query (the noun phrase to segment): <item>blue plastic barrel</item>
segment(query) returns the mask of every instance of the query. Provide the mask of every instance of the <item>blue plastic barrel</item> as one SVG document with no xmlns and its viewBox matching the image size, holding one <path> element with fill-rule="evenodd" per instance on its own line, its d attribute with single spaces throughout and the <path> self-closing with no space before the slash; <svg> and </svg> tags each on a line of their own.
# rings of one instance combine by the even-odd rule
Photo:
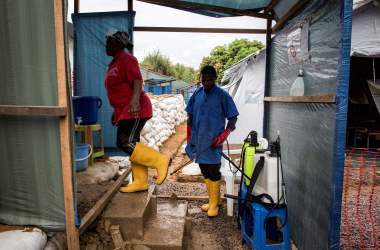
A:
<svg viewBox="0 0 380 250">
<path fill-rule="evenodd" d="M 74 118 L 76 123 L 79 124 L 85 125 L 96 124 L 98 121 L 98 111 L 101 106 L 102 106 L 102 102 L 100 98 L 96 96 L 74 96 L 73 99 Z"/>
<path fill-rule="evenodd" d="M 75 151 L 75 165 L 76 171 L 82 171 L 86 169 L 88 165 L 88 161 L 90 149 L 90 145 L 86 144 L 76 144 Z"/>
</svg>

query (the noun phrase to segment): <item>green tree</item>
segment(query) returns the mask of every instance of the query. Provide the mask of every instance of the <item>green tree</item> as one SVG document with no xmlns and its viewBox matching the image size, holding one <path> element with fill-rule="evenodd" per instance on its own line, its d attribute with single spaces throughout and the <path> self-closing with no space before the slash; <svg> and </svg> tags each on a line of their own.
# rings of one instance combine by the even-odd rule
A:
<svg viewBox="0 0 380 250">
<path fill-rule="evenodd" d="M 221 46 L 216 46 L 211 52 L 209 56 L 203 57 L 200 67 L 201 68 L 206 65 L 210 65 L 214 66 L 217 71 L 218 77 L 217 81 L 220 82 L 223 77 L 224 71 L 234 64 L 238 62 L 250 54 L 255 53 L 265 47 L 261 42 L 256 40 L 241 39 L 237 39 L 229 44 Z"/>
<path fill-rule="evenodd" d="M 193 82 L 197 81 L 197 73 L 195 69 L 191 67 L 185 66 L 182 64 L 176 63 L 178 64 L 173 65 L 171 68 L 172 73 L 175 78 L 188 82 Z"/>
<path fill-rule="evenodd" d="M 159 50 L 157 50 L 152 52 L 145 56 L 141 63 L 142 66 L 147 69 L 158 73 L 174 77 L 174 78 L 185 81 L 191 83 L 197 81 L 197 73 L 195 69 L 178 63 L 176 64 L 172 64 L 169 58 L 161 53 Z"/>
<path fill-rule="evenodd" d="M 162 54 L 159 50 L 157 50 L 150 53 L 146 56 L 144 58 L 141 64 L 143 67 L 147 69 L 161 74 L 168 75 L 172 75 L 172 71 L 170 59 L 166 56 Z"/>
</svg>

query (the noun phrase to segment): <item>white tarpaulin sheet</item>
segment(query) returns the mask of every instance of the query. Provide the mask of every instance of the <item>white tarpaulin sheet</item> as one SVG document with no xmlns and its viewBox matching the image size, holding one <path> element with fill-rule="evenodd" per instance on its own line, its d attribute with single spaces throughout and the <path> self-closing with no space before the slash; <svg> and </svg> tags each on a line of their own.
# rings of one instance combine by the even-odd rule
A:
<svg viewBox="0 0 380 250">
<path fill-rule="evenodd" d="M 380 6 L 375 6 L 371 1 L 363 5 L 356 5 L 358 6 L 353 13 L 352 34 L 351 56 L 372 57 L 380 57 Z"/>
<path fill-rule="evenodd" d="M 229 143 L 236 144 L 243 143 L 243 141 L 251 130 L 257 131 L 259 138 L 263 136 L 264 91 L 265 83 L 265 50 L 262 50 L 259 54 L 248 57 L 236 65 L 232 67 L 226 72 L 225 77 L 230 79 L 230 84 L 229 84 L 223 88 L 228 91 L 233 98 L 239 112 L 238 121 L 236 125 L 236 129 L 229 137 Z"/>
</svg>

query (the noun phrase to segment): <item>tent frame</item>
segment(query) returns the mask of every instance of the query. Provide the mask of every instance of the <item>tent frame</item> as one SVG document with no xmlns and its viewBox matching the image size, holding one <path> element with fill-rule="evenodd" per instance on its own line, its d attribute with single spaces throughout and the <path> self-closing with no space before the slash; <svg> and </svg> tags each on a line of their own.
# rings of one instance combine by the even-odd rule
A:
<svg viewBox="0 0 380 250">
<path fill-rule="evenodd" d="M 67 79 L 66 70 L 65 50 L 64 25 L 63 0 L 54 0 L 55 31 L 58 89 L 58 106 L 32 106 L 0 105 L 0 116 L 6 115 L 34 117 L 32 116 L 53 117 L 59 117 L 61 150 L 61 160 L 64 192 L 65 214 L 67 242 L 68 249 L 79 250 L 79 233 L 83 233 L 88 226 L 92 223 L 119 188 L 123 180 L 130 172 L 125 172 L 118 180 L 83 218 L 82 223 L 78 231 L 75 225 L 75 221 L 73 179 L 72 159 L 71 122 L 68 113 L 68 92 L 66 86 Z M 266 29 L 232 29 L 210 28 L 174 27 L 135 27 L 134 31 L 145 32 L 143 31 L 158 32 L 185 32 L 218 33 L 233 33 L 266 34 L 266 45 L 268 50 L 270 50 L 271 39 L 273 34 L 277 32 L 293 17 L 305 6 L 308 1 L 304 0 L 299 1 L 292 7 L 288 11 L 282 18 L 277 21 L 274 27 L 272 27 L 272 20 L 274 20 L 273 8 L 281 1 L 273 0 L 271 2 L 263 12 L 257 12 L 250 10 L 239 10 L 202 4 L 186 3 L 176 0 L 161 0 L 160 5 L 171 7 L 176 6 L 181 7 L 185 6 L 196 10 L 200 8 L 223 13 L 239 16 L 247 16 L 267 19 L 267 25 Z M 301 98 L 277 97 L 269 97 L 265 91 L 265 102 L 300 102 L 309 103 L 318 102 L 335 103 L 336 95 L 306 96 Z M 74 0 L 74 13 L 78 14 L 80 10 L 80 0 Z M 133 12 L 133 0 L 128 0 L 128 10 Z M 159 4 L 154 0 L 138 0 L 146 3 Z M 269 73 L 267 69 L 265 82 L 267 82 Z M 266 66 L 269 61 L 267 56 Z"/>
</svg>

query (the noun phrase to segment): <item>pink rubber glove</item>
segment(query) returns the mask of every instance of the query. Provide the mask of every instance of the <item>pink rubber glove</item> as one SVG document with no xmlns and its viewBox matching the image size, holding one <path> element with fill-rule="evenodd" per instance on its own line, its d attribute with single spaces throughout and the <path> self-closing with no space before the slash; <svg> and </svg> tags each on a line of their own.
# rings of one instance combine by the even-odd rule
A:
<svg viewBox="0 0 380 250">
<path fill-rule="evenodd" d="M 230 128 L 226 128 L 224 131 L 215 138 L 214 139 L 212 144 L 212 148 L 213 146 L 214 148 L 219 146 L 222 145 L 232 131 Z"/>
</svg>

